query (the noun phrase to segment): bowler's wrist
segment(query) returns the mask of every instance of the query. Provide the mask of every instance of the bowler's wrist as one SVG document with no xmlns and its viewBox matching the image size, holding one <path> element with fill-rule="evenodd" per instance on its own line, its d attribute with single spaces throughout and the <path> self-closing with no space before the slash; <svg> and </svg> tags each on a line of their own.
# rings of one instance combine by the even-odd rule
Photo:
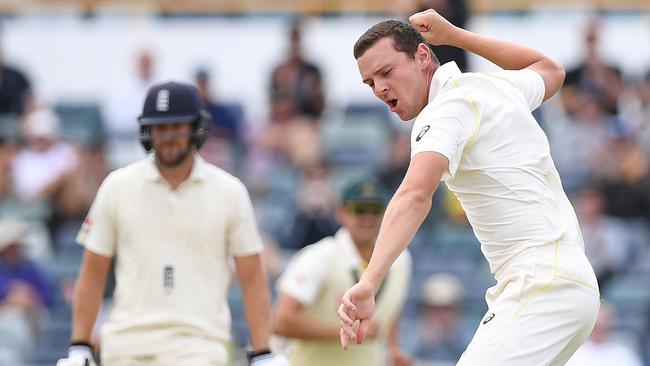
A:
<svg viewBox="0 0 650 366">
<path fill-rule="evenodd" d="M 371 275 L 366 275 L 368 276 L 362 276 L 360 280 L 359 279 L 359 283 L 365 283 L 369 285 L 371 287 L 373 294 L 376 294 L 381 282 L 380 280 L 376 279 Z"/>
<path fill-rule="evenodd" d="M 465 50 L 468 46 L 468 42 L 470 42 L 470 38 L 473 33 L 465 29 L 453 25 L 452 31 L 449 32 L 448 40 L 447 45 L 463 49 Z"/>
</svg>

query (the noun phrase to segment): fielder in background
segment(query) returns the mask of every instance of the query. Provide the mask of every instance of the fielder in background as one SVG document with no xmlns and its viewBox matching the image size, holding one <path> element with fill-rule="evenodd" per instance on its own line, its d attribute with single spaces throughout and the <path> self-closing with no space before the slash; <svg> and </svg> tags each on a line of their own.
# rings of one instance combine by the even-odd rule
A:
<svg viewBox="0 0 650 366">
<path fill-rule="evenodd" d="M 202 160 L 196 152 L 206 140 L 209 115 L 205 112 L 196 87 L 180 83 L 169 82 L 155 85 L 149 89 L 139 121 L 141 143 L 150 155 L 144 159 L 111 173 L 102 184 L 77 239 L 85 250 L 74 298 L 72 340 L 68 358 L 59 360 L 57 366 L 83 366 L 94 365 L 90 336 L 97 316 L 111 263 L 115 260 L 116 284 L 113 307 L 108 321 L 101 329 L 101 361 L 104 366 L 148 365 L 167 366 L 227 365 L 229 358 L 227 347 L 230 337 L 230 317 L 227 296 L 231 275 L 229 260 L 233 257 L 242 290 L 253 350 L 249 355 L 250 364 L 255 366 L 288 365 L 285 358 L 272 355 L 268 351 L 270 331 L 270 303 L 266 277 L 260 253 L 263 249 L 246 188 L 238 179 Z"/>
<path fill-rule="evenodd" d="M 411 364 L 410 360 L 401 350 L 398 340 L 398 323 L 401 307 L 407 295 L 411 271 L 411 258 L 407 251 L 403 252 L 392 266 L 389 272 L 376 292 L 377 310 L 370 322 L 368 334 L 369 340 L 364 344 L 343 351 L 338 343 L 340 321 L 334 311 L 344 291 L 357 282 L 364 271 L 372 253 L 388 197 L 384 188 L 374 178 L 357 178 L 343 186 L 338 214 L 342 227 L 335 235 L 308 246 L 297 253 L 278 282 L 279 297 L 276 306 L 274 318 L 274 332 L 279 335 L 292 338 L 287 354 L 293 366 L 374 365 L 384 365 L 381 347 L 388 346 L 388 364 L 394 366 L 406 366 Z"/>
<path fill-rule="evenodd" d="M 388 269 L 408 244 L 430 209 L 432 196 L 441 179 L 458 198 L 467 215 L 497 282 L 486 294 L 488 310 L 457 366 L 562 366 L 591 333 L 599 307 L 599 290 L 593 270 L 584 253 L 584 245 L 574 210 L 565 193 L 550 153 L 547 138 L 531 114 L 544 101 L 556 93 L 562 84 L 565 73 L 562 67 L 541 53 L 528 48 L 472 33 L 452 25 L 432 9 L 412 15 L 409 22 L 383 21 L 370 28 L 355 44 L 354 53 L 364 83 L 403 120 L 415 119 L 411 137 L 411 162 L 405 177 L 387 208 L 372 258 L 360 281 L 344 295 L 338 313 L 342 320 L 341 343 L 345 349 L 351 340 L 364 342 L 375 307 L 374 297 Z M 492 73 L 462 73 L 454 63 L 439 64 L 429 45 L 454 45 L 485 58 L 505 70 Z"/>
</svg>

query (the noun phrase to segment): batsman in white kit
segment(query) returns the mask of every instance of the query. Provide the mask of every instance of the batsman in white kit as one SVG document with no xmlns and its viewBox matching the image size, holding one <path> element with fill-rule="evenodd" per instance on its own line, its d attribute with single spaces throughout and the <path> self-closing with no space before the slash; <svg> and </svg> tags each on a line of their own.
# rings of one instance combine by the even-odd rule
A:
<svg viewBox="0 0 650 366">
<path fill-rule="evenodd" d="M 432 196 L 441 180 L 456 195 L 465 211 L 497 282 L 486 294 L 488 309 L 472 340 L 458 362 L 458 366 L 558 366 L 564 364 L 589 335 L 594 325 L 600 302 L 599 290 L 593 270 L 584 253 L 584 245 L 575 213 L 563 189 L 551 156 L 548 140 L 530 112 L 558 91 L 564 80 L 564 69 L 546 56 L 532 49 L 472 33 L 452 25 L 432 9 L 410 16 L 409 22 L 386 21 L 376 24 L 360 37 L 353 50 L 364 83 L 404 121 L 415 119 L 411 139 L 411 162 L 403 181 L 388 206 L 370 263 L 359 282 L 347 291 L 337 312 L 341 320 L 341 344 L 346 349 L 350 341 L 363 342 L 374 307 L 374 294 L 390 266 L 408 244 L 430 209 Z M 491 73 L 461 73 L 455 63 L 439 64 L 429 45 L 454 45 L 481 56 L 504 70 Z"/>
<path fill-rule="evenodd" d="M 175 82 L 155 84 L 149 89 L 139 121 L 141 143 L 150 156 L 111 173 L 102 184 L 77 239 L 86 248 L 74 295 L 72 340 L 67 357 L 58 361 L 57 366 L 95 366 L 90 337 L 103 296 L 108 271 L 115 260 L 116 287 L 110 317 L 101 330 L 101 365 L 106 366 L 225 366 L 229 363 L 230 319 L 227 295 L 231 278 L 230 258 L 233 258 L 241 288 L 252 346 L 247 358 L 252 366 L 289 366 L 287 359 L 269 352 L 270 322 L 270 299 L 266 276 L 260 253 L 263 247 L 256 225 L 248 192 L 238 179 L 201 159 L 197 151 L 206 140 L 209 117 L 194 86 Z"/>
</svg>

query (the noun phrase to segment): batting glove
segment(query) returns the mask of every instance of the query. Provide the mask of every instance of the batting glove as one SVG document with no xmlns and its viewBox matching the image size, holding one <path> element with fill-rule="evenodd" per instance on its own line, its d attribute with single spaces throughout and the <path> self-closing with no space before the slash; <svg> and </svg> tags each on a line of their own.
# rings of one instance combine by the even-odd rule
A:
<svg viewBox="0 0 650 366">
<path fill-rule="evenodd" d="M 68 358 L 63 358 L 58 360 L 56 366 L 97 366 L 94 360 L 93 355 L 93 349 L 91 345 L 87 343 L 81 342 L 76 342 L 71 344 L 68 351 Z"/>
<path fill-rule="evenodd" d="M 247 354 L 250 366 L 291 366 L 290 362 L 285 356 L 281 355 L 274 355 L 268 350 L 260 352 L 250 352 Z"/>
</svg>

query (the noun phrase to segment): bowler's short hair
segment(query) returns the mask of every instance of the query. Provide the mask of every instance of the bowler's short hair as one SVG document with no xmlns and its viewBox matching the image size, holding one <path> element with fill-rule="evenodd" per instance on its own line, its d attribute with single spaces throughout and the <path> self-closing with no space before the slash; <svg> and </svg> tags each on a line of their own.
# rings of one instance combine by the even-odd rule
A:
<svg viewBox="0 0 650 366">
<path fill-rule="evenodd" d="M 393 45 L 396 51 L 406 53 L 410 58 L 414 58 L 417 48 L 420 43 L 428 44 L 422 35 L 412 26 L 407 22 L 396 20 L 387 20 L 376 24 L 367 30 L 357 41 L 354 46 L 354 56 L 356 60 L 361 56 L 378 41 L 389 36 L 393 39 Z M 429 48 L 435 62 L 439 63 L 437 58 L 429 45 Z"/>
</svg>

